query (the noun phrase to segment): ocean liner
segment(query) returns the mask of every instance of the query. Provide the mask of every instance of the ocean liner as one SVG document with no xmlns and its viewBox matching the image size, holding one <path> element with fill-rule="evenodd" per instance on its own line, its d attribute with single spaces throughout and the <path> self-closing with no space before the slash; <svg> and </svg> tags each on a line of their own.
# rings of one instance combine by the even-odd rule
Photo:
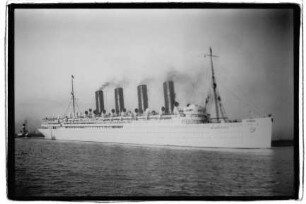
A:
<svg viewBox="0 0 306 204">
<path fill-rule="evenodd" d="M 123 88 L 119 87 L 114 90 L 115 98 L 115 109 L 112 109 L 110 113 L 106 113 L 104 103 L 103 90 L 99 90 L 95 92 L 96 106 L 96 110 L 92 111 L 91 109 L 83 114 L 76 113 L 75 108 L 75 97 L 73 87 L 73 83 L 74 77 L 71 78 L 72 84 L 72 92 L 73 114 L 68 116 L 44 118 L 41 126 L 39 130 L 47 139 L 62 140 L 85 141 L 141 145 L 177 146 L 192 147 L 231 148 L 271 148 L 272 126 L 273 120 L 271 114 L 265 117 L 244 119 L 240 120 L 231 120 L 226 117 L 217 86 L 214 70 L 212 49 L 210 47 L 210 53 L 204 57 L 210 57 L 211 69 L 211 87 L 213 94 L 207 96 L 204 106 L 189 104 L 185 107 L 180 107 L 178 102 L 175 102 L 174 81 L 167 81 L 163 83 L 164 98 L 165 106 L 158 112 L 149 110 L 148 105 L 147 85 L 143 84 L 137 87 L 138 99 L 138 108 L 133 111 L 127 111 L 124 106 Z M 208 104 L 213 104 L 217 116 L 213 119 L 208 112 Z"/>
</svg>

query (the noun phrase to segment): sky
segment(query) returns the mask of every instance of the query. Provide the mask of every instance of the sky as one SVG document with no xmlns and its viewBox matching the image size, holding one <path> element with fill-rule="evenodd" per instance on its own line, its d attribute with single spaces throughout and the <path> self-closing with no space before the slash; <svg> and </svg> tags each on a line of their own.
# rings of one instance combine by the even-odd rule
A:
<svg viewBox="0 0 306 204">
<path fill-rule="evenodd" d="M 114 88 L 120 86 L 124 88 L 125 107 L 129 110 L 134 110 L 137 106 L 137 84 L 148 84 L 149 109 L 158 111 L 164 103 L 162 83 L 169 78 L 174 81 L 176 97 L 181 106 L 191 103 L 203 105 L 210 88 L 211 80 L 210 59 L 203 56 L 209 53 L 209 46 L 218 57 L 213 58 L 217 84 L 227 116 L 232 119 L 239 119 L 254 116 L 266 116 L 271 113 L 274 118 L 273 139 L 293 139 L 293 12 L 289 9 L 134 9 L 16 9 L 15 14 L 15 120 L 17 131 L 24 120 L 28 122 L 29 129 L 34 130 L 39 127 L 41 119 L 47 116 L 57 115 L 73 112 L 68 108 L 71 97 L 71 75 L 74 74 L 74 87 L 77 100 L 77 110 L 83 112 L 90 108 L 95 109 L 95 93 L 104 83 L 112 82 L 112 86 L 104 88 L 106 110 L 109 111 L 114 108 Z"/>
</svg>

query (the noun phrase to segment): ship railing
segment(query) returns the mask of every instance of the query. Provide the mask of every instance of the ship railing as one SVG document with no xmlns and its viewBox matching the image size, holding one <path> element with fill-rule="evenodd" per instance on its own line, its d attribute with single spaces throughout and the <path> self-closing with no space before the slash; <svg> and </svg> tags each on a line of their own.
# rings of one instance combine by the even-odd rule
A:
<svg viewBox="0 0 306 204">
<path fill-rule="evenodd" d="M 128 123 L 134 121 L 138 121 L 157 120 L 168 120 L 176 118 L 181 118 L 182 116 L 178 114 L 176 115 L 172 114 L 174 115 L 151 115 L 131 116 L 125 116 L 105 117 L 85 118 L 72 118 L 66 119 L 68 118 L 54 120 L 53 122 L 48 121 L 48 123 L 60 124 L 59 123 L 66 125 L 64 124 L 100 124 L 101 122 L 106 123 Z"/>
<path fill-rule="evenodd" d="M 222 123 L 229 122 L 228 117 L 223 117 L 221 118 L 209 118 L 209 122 L 212 123 Z"/>
<path fill-rule="evenodd" d="M 47 122 L 58 121 L 58 118 L 46 118 L 42 119 L 43 122 Z"/>
<path fill-rule="evenodd" d="M 60 124 L 60 122 L 58 121 L 43 121 L 42 124 Z"/>
</svg>

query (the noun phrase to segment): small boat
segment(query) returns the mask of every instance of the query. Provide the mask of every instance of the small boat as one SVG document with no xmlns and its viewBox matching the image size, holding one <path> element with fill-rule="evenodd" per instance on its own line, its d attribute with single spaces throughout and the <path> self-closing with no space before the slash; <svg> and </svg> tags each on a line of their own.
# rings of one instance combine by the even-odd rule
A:
<svg viewBox="0 0 306 204">
<path fill-rule="evenodd" d="M 26 129 L 26 125 L 27 121 L 25 121 L 22 126 L 23 126 L 19 133 L 18 133 L 16 137 L 28 137 L 29 133 Z"/>
</svg>

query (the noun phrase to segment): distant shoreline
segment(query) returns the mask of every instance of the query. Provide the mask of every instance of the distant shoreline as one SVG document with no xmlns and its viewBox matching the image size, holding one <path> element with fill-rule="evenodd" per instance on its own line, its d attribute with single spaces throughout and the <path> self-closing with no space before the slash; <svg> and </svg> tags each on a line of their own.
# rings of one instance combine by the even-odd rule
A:
<svg viewBox="0 0 306 204">
<path fill-rule="evenodd" d="M 294 141 L 292 140 L 275 140 L 273 141 L 272 139 L 272 143 L 271 146 L 274 147 L 290 146 L 293 146 Z"/>
<path fill-rule="evenodd" d="M 27 136 L 27 138 L 45 138 L 43 137 L 45 136 L 40 133 L 29 133 Z M 15 134 L 15 138 L 21 138 L 23 137 L 18 137 L 16 132 Z"/>
</svg>

